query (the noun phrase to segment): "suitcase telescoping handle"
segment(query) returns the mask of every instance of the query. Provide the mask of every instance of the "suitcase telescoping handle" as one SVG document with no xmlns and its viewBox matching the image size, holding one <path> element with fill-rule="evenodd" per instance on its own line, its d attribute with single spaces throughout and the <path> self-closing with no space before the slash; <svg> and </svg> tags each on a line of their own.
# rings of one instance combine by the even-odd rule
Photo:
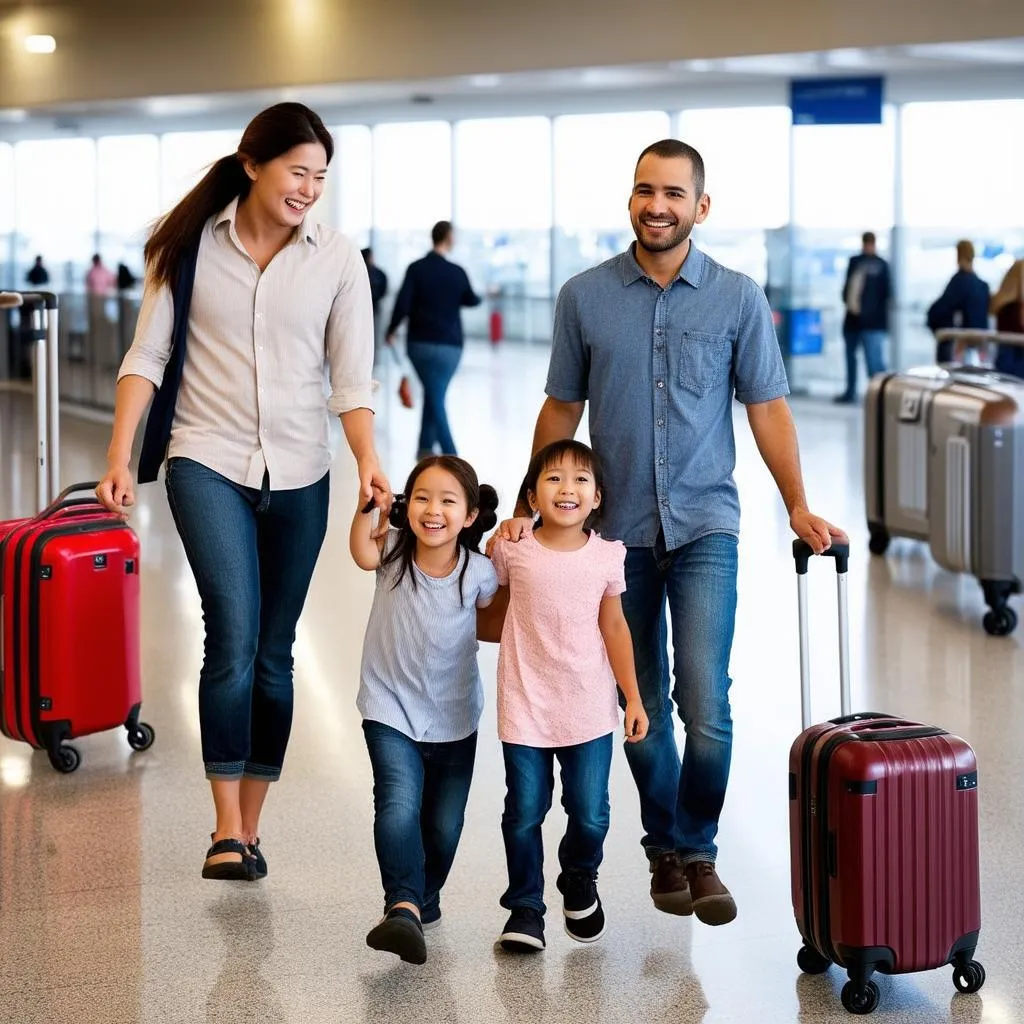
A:
<svg viewBox="0 0 1024 1024">
<path fill-rule="evenodd" d="M 33 344 L 33 372 L 37 441 L 36 451 L 37 469 L 37 509 L 44 509 L 53 499 L 59 489 L 59 413 L 58 354 L 59 333 L 57 296 L 52 292 L 30 291 L 19 293 L 20 303 L 22 318 L 28 317 L 29 335 Z"/>
<path fill-rule="evenodd" d="M 795 539 L 792 546 L 797 575 L 800 652 L 801 702 L 802 723 L 805 730 L 811 723 L 811 697 L 809 655 L 809 635 L 807 577 L 810 562 L 814 556 L 810 544 L 800 539 Z M 835 559 L 837 583 L 841 711 L 843 716 L 850 716 L 851 696 L 849 656 L 849 618 L 847 598 L 847 582 L 849 551 L 849 543 L 834 542 L 822 555 Z"/>
</svg>

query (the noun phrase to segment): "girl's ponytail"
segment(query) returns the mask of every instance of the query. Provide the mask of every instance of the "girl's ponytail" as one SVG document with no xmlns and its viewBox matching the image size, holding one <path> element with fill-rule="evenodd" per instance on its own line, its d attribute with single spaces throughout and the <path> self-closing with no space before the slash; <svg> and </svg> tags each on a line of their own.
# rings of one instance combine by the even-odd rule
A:
<svg viewBox="0 0 1024 1024">
<path fill-rule="evenodd" d="M 495 527 L 497 520 L 496 512 L 499 502 L 498 496 L 495 488 L 488 484 L 479 484 L 478 514 L 473 523 L 461 531 L 459 537 L 459 542 L 470 550 L 479 551 L 479 546 L 484 535 Z"/>
</svg>

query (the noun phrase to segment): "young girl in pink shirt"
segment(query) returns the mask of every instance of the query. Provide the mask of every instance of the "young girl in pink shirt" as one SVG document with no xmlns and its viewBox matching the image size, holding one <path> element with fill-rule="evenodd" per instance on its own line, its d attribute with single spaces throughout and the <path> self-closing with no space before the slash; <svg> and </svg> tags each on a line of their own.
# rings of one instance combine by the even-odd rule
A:
<svg viewBox="0 0 1024 1024">
<path fill-rule="evenodd" d="M 505 762 L 507 793 L 502 821 L 509 882 L 500 904 L 511 913 L 498 941 L 510 953 L 544 949 L 543 851 L 541 827 L 552 801 L 554 760 L 559 761 L 567 826 L 558 851 L 561 870 L 556 885 L 562 895 L 565 930 L 575 940 L 592 943 L 604 933 L 605 921 L 596 882 L 609 822 L 608 784 L 614 733 L 618 726 L 617 683 L 625 699 L 626 742 L 636 742 L 644 738 L 649 724 L 638 691 L 631 640 L 619 597 L 625 590 L 623 543 L 605 541 L 588 528 L 602 498 L 600 466 L 590 448 L 571 439 L 545 446 L 531 461 L 524 485 L 529 506 L 541 519 L 516 543 L 498 540 L 492 554 L 499 584 L 509 588 L 507 612 L 501 636 L 498 672 L 498 724 Z"/>
</svg>

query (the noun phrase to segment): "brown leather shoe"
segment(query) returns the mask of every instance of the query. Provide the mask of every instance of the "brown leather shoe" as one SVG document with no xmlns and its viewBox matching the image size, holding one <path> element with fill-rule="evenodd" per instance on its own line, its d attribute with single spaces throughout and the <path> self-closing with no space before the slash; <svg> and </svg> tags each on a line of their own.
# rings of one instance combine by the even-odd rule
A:
<svg viewBox="0 0 1024 1024">
<path fill-rule="evenodd" d="M 699 861 L 687 864 L 684 869 L 692 901 L 693 912 L 699 920 L 708 925 L 721 925 L 731 922 L 737 915 L 737 908 L 732 896 L 717 875 L 714 863 Z"/>
<path fill-rule="evenodd" d="M 690 890 L 685 870 L 678 853 L 671 851 L 659 855 L 650 862 L 651 878 L 651 896 L 656 908 L 663 912 L 676 915 L 687 916 L 693 913 Z"/>
</svg>

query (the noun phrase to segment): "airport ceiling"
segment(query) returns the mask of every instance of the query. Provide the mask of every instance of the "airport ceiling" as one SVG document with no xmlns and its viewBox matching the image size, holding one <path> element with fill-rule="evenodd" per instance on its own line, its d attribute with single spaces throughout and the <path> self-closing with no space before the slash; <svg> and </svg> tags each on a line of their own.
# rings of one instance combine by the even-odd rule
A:
<svg viewBox="0 0 1024 1024">
<path fill-rule="evenodd" d="M 452 110 L 483 116 L 503 111 L 549 113 L 599 97 L 616 107 L 629 105 L 631 96 L 651 98 L 664 94 L 667 102 L 697 90 L 702 94 L 737 86 L 778 86 L 792 78 L 881 74 L 889 77 L 938 76 L 965 81 L 982 74 L 1020 75 L 1020 95 L 1024 97 L 1024 37 L 956 43 L 937 43 L 737 57 L 496 74 L 479 74 L 417 80 L 329 84 L 200 95 L 161 96 L 34 108 L 30 111 L 0 107 L 0 138 L 14 139 L 36 134 L 45 127 L 54 132 L 116 130 L 145 122 L 151 131 L 243 124 L 257 109 L 286 98 L 308 103 L 332 122 L 415 119 L 452 116 Z M 0 0 L 0 9 L 16 5 Z"/>
</svg>

